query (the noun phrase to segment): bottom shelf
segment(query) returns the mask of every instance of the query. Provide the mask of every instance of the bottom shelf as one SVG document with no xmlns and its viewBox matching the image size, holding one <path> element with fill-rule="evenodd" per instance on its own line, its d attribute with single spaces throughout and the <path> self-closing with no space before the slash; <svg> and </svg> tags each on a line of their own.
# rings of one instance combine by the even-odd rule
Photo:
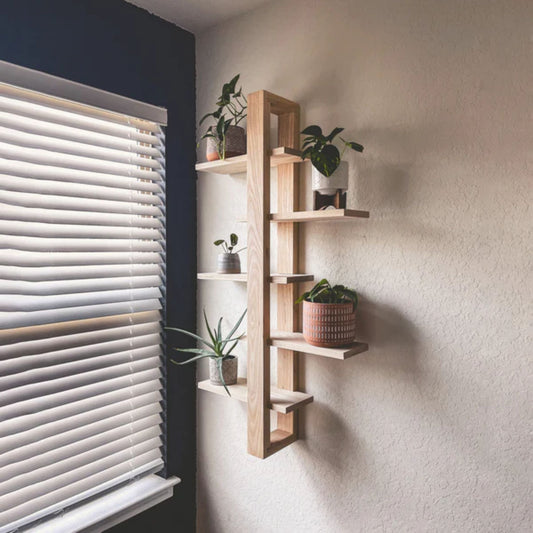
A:
<svg viewBox="0 0 533 533">
<path fill-rule="evenodd" d="M 302 392 L 286 390 L 272 387 L 270 394 L 271 403 L 268 407 L 274 411 L 286 414 L 291 412 L 313 401 L 313 396 Z M 228 386 L 232 398 L 246 403 L 248 398 L 247 389 L 247 380 L 244 378 L 238 378 L 237 384 Z M 223 386 L 214 385 L 208 380 L 198 382 L 198 388 L 218 395 L 225 396 L 229 398 Z"/>
</svg>

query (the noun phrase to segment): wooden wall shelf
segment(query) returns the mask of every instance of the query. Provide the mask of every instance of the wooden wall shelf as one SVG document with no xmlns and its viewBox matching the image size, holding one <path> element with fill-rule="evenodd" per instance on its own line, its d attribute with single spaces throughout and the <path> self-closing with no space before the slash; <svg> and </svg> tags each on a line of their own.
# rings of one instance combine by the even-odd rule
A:
<svg viewBox="0 0 533 533">
<path fill-rule="evenodd" d="M 337 348 L 323 348 L 313 346 L 305 342 L 302 333 L 292 332 L 278 332 L 271 333 L 270 344 L 275 347 L 291 350 L 303 353 L 336 359 L 343 360 L 364 352 L 368 350 L 368 344 L 364 343 L 356 342 L 347 347 Z"/>
<path fill-rule="evenodd" d="M 314 281 L 314 275 L 310 274 L 289 274 L 275 273 L 270 276 L 270 282 L 276 284 L 287 284 L 311 281 Z M 215 273 L 197 273 L 197 279 L 204 280 L 230 281 L 239 282 L 247 282 L 247 273 L 231 274 L 222 274 L 214 272 Z"/>
<path fill-rule="evenodd" d="M 299 211 L 299 171 L 301 162 L 300 141 L 300 109 L 298 104 L 266 91 L 258 91 L 248 95 L 247 136 L 247 154 L 226 160 L 196 164 L 196 171 L 222 174 L 247 173 L 247 210 L 248 240 L 247 273 L 233 274 L 199 273 L 197 279 L 247 282 L 247 379 L 239 378 L 238 383 L 230 387 L 232 398 L 247 403 L 247 453 L 259 458 L 266 458 L 298 440 L 298 409 L 313 401 L 312 395 L 299 391 L 299 353 L 311 354 L 342 360 L 368 350 L 368 344 L 356 343 L 346 348 L 330 349 L 313 347 L 304 342 L 302 333 L 289 333 L 301 330 L 299 309 L 294 303 L 300 293 L 299 282 L 312 281 L 313 275 L 299 274 L 299 222 L 347 220 L 369 217 L 369 212 L 344 209 L 316 211 Z M 271 274 L 271 223 L 277 223 L 277 271 L 285 274 Z M 277 213 L 271 213 L 271 167 L 277 167 Z M 270 322 L 271 291 L 276 291 L 276 308 L 277 326 L 282 332 L 271 333 Z M 271 118 L 272 113 L 278 117 L 278 148 L 270 150 Z M 198 388 L 223 396 L 227 396 L 225 389 L 206 380 L 199 383 Z M 276 379 L 271 379 L 271 345 L 276 348 Z M 271 428 L 271 410 L 276 412 L 275 430 Z M 277 388 L 272 387 L 271 381 L 276 382 Z"/>
<path fill-rule="evenodd" d="M 369 218 L 369 212 L 365 211 L 344 209 L 327 209 L 329 210 L 313 211 L 305 211 L 281 213 L 275 213 L 270 215 L 271 221 L 276 223 L 289 222 L 302 222 L 325 221 L 352 220 L 355 218 Z"/>
<path fill-rule="evenodd" d="M 302 392 L 282 390 L 271 386 L 269 408 L 274 411 L 285 414 L 290 413 L 307 404 L 313 402 L 313 396 Z M 228 396 L 223 386 L 212 385 L 209 379 L 198 383 L 198 388 L 225 397 L 243 402 L 248 402 L 248 393 L 247 380 L 244 378 L 238 378 L 238 384 L 228 386 L 232 397 Z"/>
<path fill-rule="evenodd" d="M 247 168 L 248 155 L 243 155 L 221 160 L 196 164 L 195 169 L 199 172 L 206 172 L 220 174 L 234 174 L 246 172 Z M 286 147 L 280 147 L 272 149 L 270 157 L 270 163 L 271 167 L 276 167 L 283 164 L 292 163 L 300 163 L 304 161 L 301 158 L 301 151 Z"/>
</svg>

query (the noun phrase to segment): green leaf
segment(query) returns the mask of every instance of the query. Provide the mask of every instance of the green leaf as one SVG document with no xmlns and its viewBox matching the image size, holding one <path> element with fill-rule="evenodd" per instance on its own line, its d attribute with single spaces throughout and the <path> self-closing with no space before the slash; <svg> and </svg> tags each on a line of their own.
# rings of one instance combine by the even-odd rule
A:
<svg viewBox="0 0 533 533">
<path fill-rule="evenodd" d="M 223 239 L 219 239 L 213 242 L 215 243 L 212 243 L 216 246 L 218 246 L 224 243 L 226 241 Z"/>
<path fill-rule="evenodd" d="M 311 153 L 311 160 L 314 167 L 326 177 L 330 177 L 340 164 L 340 154 L 338 150 L 335 146 L 330 144 L 325 146 L 321 151 Z"/>
<path fill-rule="evenodd" d="M 341 139 L 347 147 L 348 147 L 358 152 L 363 152 L 364 148 L 363 145 L 360 144 L 352 141 L 345 141 L 341 136 Z"/>
<path fill-rule="evenodd" d="M 211 117 L 214 117 L 215 115 L 215 113 L 209 113 L 205 115 L 200 119 L 199 124 L 200 126 L 207 118 Z"/>
<path fill-rule="evenodd" d="M 222 332 L 221 328 L 223 317 L 220 317 L 220 318 L 218 322 L 216 333 L 216 338 L 219 343 L 222 339 Z"/>
<path fill-rule="evenodd" d="M 243 320 L 247 312 L 247 309 L 245 309 L 243 313 L 233 328 L 228 335 L 228 338 L 232 337 L 235 332 L 236 332 Z"/>
<path fill-rule="evenodd" d="M 222 369 L 222 365 L 224 358 L 220 358 L 222 359 L 217 359 L 217 362 L 219 373 L 220 378 L 227 393 L 231 398 L 231 395 L 226 385 L 223 375 Z"/>
<path fill-rule="evenodd" d="M 211 357 L 213 357 L 209 355 L 199 355 L 182 362 L 179 362 L 172 359 L 170 360 L 174 363 L 178 365 L 183 365 L 191 363 L 204 358 Z"/>
<path fill-rule="evenodd" d="M 201 337 L 195 334 L 179 328 L 167 327 L 164 328 L 167 330 L 176 331 L 189 336 L 201 342 L 210 348 L 214 350 L 214 346 L 205 340 Z"/>
<path fill-rule="evenodd" d="M 230 82 L 227 84 L 229 88 L 229 90 L 231 94 L 235 93 L 235 88 L 240 76 L 240 74 L 238 74 L 233 78 L 232 78 Z"/>
<path fill-rule="evenodd" d="M 331 132 L 326 138 L 327 141 L 332 142 L 335 137 L 345 129 L 343 128 L 335 127 Z"/>
<path fill-rule="evenodd" d="M 213 344 L 213 349 L 216 342 L 216 340 L 211 330 L 207 317 L 206 312 L 204 307 L 203 312 L 203 314 L 206 327 L 210 338 Z"/>
<path fill-rule="evenodd" d="M 181 352 L 193 353 L 197 354 L 210 355 L 213 353 L 204 349 L 194 348 L 174 348 L 174 350 Z"/>
<path fill-rule="evenodd" d="M 303 130 L 300 133 L 304 135 L 309 135 L 317 137 L 322 136 L 322 130 L 319 126 L 315 125 L 312 125 L 307 127 Z"/>
<path fill-rule="evenodd" d="M 238 237 L 235 233 L 231 233 L 230 238 L 230 242 L 233 247 L 237 245 L 238 241 Z"/>
</svg>

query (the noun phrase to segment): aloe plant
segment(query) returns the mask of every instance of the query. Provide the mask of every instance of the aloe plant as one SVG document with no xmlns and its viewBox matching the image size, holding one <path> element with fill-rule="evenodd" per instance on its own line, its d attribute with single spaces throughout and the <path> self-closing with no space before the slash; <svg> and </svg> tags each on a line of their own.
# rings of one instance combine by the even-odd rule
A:
<svg viewBox="0 0 533 533">
<path fill-rule="evenodd" d="M 304 301 L 319 303 L 339 304 L 352 302 L 355 310 L 358 304 L 358 296 L 356 291 L 348 288 L 343 285 L 337 285 L 331 286 L 327 279 L 323 279 L 310 290 L 304 293 L 297 299 L 295 303 L 300 303 Z"/>
<path fill-rule="evenodd" d="M 227 241 L 223 239 L 216 240 L 213 244 L 216 246 L 222 246 L 223 252 L 230 254 L 237 254 L 241 251 L 243 251 L 246 247 L 241 248 L 235 252 L 232 252 L 238 243 L 238 236 L 234 233 L 230 233 L 229 246 Z"/>
<path fill-rule="evenodd" d="M 344 146 L 341 154 L 338 149 L 333 143 L 334 138 L 345 129 L 337 127 L 332 130 L 329 135 L 325 136 L 319 126 L 312 125 L 305 128 L 301 133 L 308 136 L 304 139 L 302 153 L 302 159 L 310 159 L 313 166 L 322 174 L 329 178 L 338 167 L 345 151 L 349 148 L 358 152 L 362 152 L 364 148 L 362 145 L 353 141 L 347 141 L 339 137 Z"/>
<path fill-rule="evenodd" d="M 201 118 L 199 125 L 202 125 L 203 122 L 210 117 L 215 120 L 215 124 L 209 126 L 201 139 L 212 137 L 216 141 L 217 149 L 220 159 L 225 159 L 225 139 L 227 131 L 231 125 L 238 126 L 241 121 L 246 117 L 247 101 L 242 88 L 236 89 L 240 74 L 237 74 L 228 82 L 223 85 L 221 94 L 217 100 L 216 104 L 217 108 L 214 112 L 208 113 Z M 230 115 L 228 119 L 226 113 Z"/>
<path fill-rule="evenodd" d="M 233 337 L 245 317 L 247 311 L 246 309 L 231 330 L 228 335 L 224 335 L 222 331 L 222 325 L 223 317 L 220 317 L 216 328 L 211 328 L 206 314 L 204 309 L 203 314 L 209 338 L 205 339 L 191 332 L 179 328 L 167 327 L 164 329 L 178 332 L 189 336 L 200 342 L 205 347 L 195 348 L 173 348 L 174 350 L 182 352 L 196 354 L 188 360 L 180 362 L 170 359 L 173 364 L 182 365 L 194 362 L 204 358 L 209 358 L 214 359 L 217 363 L 219 374 L 224 387 L 228 395 L 231 396 L 223 377 L 222 368 L 222 362 L 226 359 L 234 358 L 233 351 L 238 344 L 244 333 L 236 337 Z"/>
</svg>

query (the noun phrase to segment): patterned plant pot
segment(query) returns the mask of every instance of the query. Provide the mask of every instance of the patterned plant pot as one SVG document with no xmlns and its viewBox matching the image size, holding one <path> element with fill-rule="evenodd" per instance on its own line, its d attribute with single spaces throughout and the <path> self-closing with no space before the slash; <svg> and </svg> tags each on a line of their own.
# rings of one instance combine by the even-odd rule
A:
<svg viewBox="0 0 533 533">
<path fill-rule="evenodd" d="M 338 167 L 329 178 L 322 174 L 312 165 L 312 190 L 324 195 L 334 195 L 340 189 L 343 193 L 348 189 L 349 183 L 349 166 L 347 161 L 341 161 Z"/>
<path fill-rule="evenodd" d="M 305 301 L 303 303 L 303 335 L 306 342 L 311 345 L 319 347 L 337 347 L 349 345 L 355 340 L 355 312 L 353 303 L 332 304 L 316 303 Z"/>
<path fill-rule="evenodd" d="M 231 356 L 228 358 L 223 360 L 221 364 L 222 374 L 226 385 L 232 385 L 237 383 L 238 367 L 238 358 Z M 209 358 L 209 368 L 210 382 L 214 385 L 223 386 L 219 370 L 219 362 L 213 358 Z"/>
<path fill-rule="evenodd" d="M 222 253 L 218 255 L 217 262 L 217 273 L 228 274 L 237 273 L 241 273 L 241 267 L 239 255 L 235 253 Z"/>
<path fill-rule="evenodd" d="M 229 127 L 225 137 L 225 158 L 246 154 L 246 136 L 244 128 L 233 125 Z M 219 144 L 217 140 L 211 137 L 207 137 L 206 157 L 208 161 L 212 161 L 220 159 L 219 150 Z"/>
</svg>

